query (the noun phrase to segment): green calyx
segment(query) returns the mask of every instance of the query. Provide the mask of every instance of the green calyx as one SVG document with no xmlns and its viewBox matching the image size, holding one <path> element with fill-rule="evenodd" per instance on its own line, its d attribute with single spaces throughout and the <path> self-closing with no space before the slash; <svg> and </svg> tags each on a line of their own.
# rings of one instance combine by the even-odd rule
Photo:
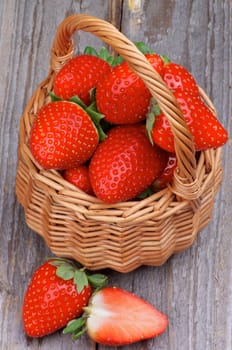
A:
<svg viewBox="0 0 232 350">
<path fill-rule="evenodd" d="M 94 48 L 90 46 L 87 46 L 84 50 L 84 54 L 89 54 L 100 58 L 109 63 L 111 66 L 115 66 L 123 61 L 123 58 L 120 56 L 119 55 L 115 56 L 111 55 L 107 48 L 103 47 L 99 50 L 99 52 Z"/>
<path fill-rule="evenodd" d="M 113 67 L 123 62 L 125 60 L 119 55 L 115 55 L 115 56 L 110 53 L 106 47 L 102 47 L 99 51 L 99 52 L 94 48 L 90 46 L 87 46 L 84 50 L 84 52 L 82 53 L 92 55 L 100 58 L 104 60 L 110 64 Z M 151 54 L 155 53 L 148 45 L 142 42 L 136 42 L 134 43 L 138 50 L 144 54 Z"/>
<path fill-rule="evenodd" d="M 155 52 L 155 51 L 151 49 L 148 45 L 143 42 L 136 42 L 134 43 L 138 50 L 144 54 L 154 54 Z"/>
<path fill-rule="evenodd" d="M 153 146 L 154 143 L 152 137 L 152 130 L 154 126 L 155 120 L 155 116 L 159 115 L 161 112 L 160 108 L 157 102 L 154 97 L 152 97 L 150 105 L 149 110 L 146 116 L 146 129 L 149 140 Z"/>
<path fill-rule="evenodd" d="M 91 305 L 83 308 L 84 312 L 83 315 L 76 319 L 71 320 L 63 330 L 63 333 L 66 334 L 71 334 L 72 336 L 72 340 L 77 340 L 81 335 L 85 333 L 87 329 L 86 325 L 86 321 L 88 317 L 89 313 L 90 315 L 92 310 Z"/>
<path fill-rule="evenodd" d="M 138 199 L 142 199 L 141 200 L 151 196 L 154 192 L 151 187 L 148 187 L 148 188 L 144 190 L 141 194 L 138 195 Z"/>
<path fill-rule="evenodd" d="M 167 57 L 169 56 L 167 56 L 163 54 L 164 55 L 160 55 L 160 56 L 163 61 L 165 65 L 171 62 L 171 60 Z"/>
<path fill-rule="evenodd" d="M 50 261 L 50 265 L 56 266 L 56 275 L 62 279 L 66 281 L 73 279 L 75 285 L 78 293 L 81 293 L 84 288 L 90 284 L 94 291 L 98 290 L 105 287 L 108 283 L 108 279 L 105 275 L 98 273 L 94 274 L 90 274 L 86 269 L 76 262 L 68 259 L 59 258 L 55 258 Z"/>
<path fill-rule="evenodd" d="M 71 320 L 63 330 L 63 333 L 66 334 L 71 334 L 72 336 L 72 340 L 74 341 L 78 339 L 81 335 L 85 333 L 87 329 L 86 324 L 88 316 L 91 314 L 92 310 L 91 300 L 90 298 L 90 302 L 87 307 L 86 305 L 83 309 L 84 312 L 83 313 L 79 318 Z M 97 292 L 97 290 L 96 289 L 92 296 L 96 294 Z"/>
<path fill-rule="evenodd" d="M 81 337 L 81 335 L 85 333 L 86 331 L 86 318 L 87 317 L 83 316 L 76 319 L 72 320 L 71 320 L 63 330 L 63 333 L 66 334 L 72 334 L 72 340 L 74 340 L 74 341 Z"/>
</svg>

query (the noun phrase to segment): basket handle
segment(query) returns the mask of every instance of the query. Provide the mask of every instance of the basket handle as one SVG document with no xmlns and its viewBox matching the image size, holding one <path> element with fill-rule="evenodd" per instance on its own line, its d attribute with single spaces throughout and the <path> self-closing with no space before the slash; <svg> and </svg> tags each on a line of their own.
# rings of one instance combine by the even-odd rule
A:
<svg viewBox="0 0 232 350">
<path fill-rule="evenodd" d="M 152 95 L 156 100 L 160 108 L 167 118 L 170 124 L 174 137 L 176 155 L 178 167 L 175 173 L 172 191 L 185 199 L 192 200 L 199 197 L 200 187 L 196 174 L 196 163 L 195 152 L 192 135 L 191 134 L 174 96 L 162 79 L 145 57 L 136 47 L 132 42 L 110 23 L 104 20 L 85 14 L 74 14 L 64 19 L 58 27 L 53 43 L 51 51 L 51 69 L 56 72 L 60 69 L 62 65 L 72 57 L 74 50 L 72 35 L 79 30 L 90 33 L 98 37 L 112 48 L 125 59 L 130 67 L 143 81 L 150 91 Z"/>
</svg>

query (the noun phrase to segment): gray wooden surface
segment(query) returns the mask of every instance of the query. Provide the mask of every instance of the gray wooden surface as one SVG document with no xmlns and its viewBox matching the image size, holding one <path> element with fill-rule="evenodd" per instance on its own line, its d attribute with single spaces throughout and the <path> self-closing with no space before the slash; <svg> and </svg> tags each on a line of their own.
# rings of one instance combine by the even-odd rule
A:
<svg viewBox="0 0 232 350">
<path fill-rule="evenodd" d="M 21 319 L 21 307 L 24 293 L 32 272 L 50 253 L 41 238 L 26 226 L 23 211 L 15 197 L 15 182 L 19 120 L 26 103 L 39 82 L 44 79 L 48 71 L 50 48 L 57 26 L 65 16 L 74 13 L 88 13 L 113 22 L 119 28 L 132 40 L 142 40 L 147 42 L 159 53 L 165 53 L 175 61 L 190 69 L 199 83 L 213 100 L 224 126 L 231 132 L 231 0 L 134 0 L 134 10 L 130 9 L 126 0 L 113 1 L 91 0 L 76 1 L 72 0 L 0 0 L 0 175 L 0 349 L 5 350 L 63 349 L 68 350 L 76 349 L 87 350 L 91 349 L 106 350 L 111 348 L 90 343 L 87 335 L 75 343 L 60 332 L 40 340 L 30 339 L 24 335 Z M 161 337 L 121 348 L 127 350 L 232 350 L 232 249 L 231 228 L 232 208 L 231 139 L 224 149 L 224 175 L 222 187 L 215 203 L 212 221 L 197 237 L 192 247 L 185 252 L 174 256 L 161 267 L 142 267 L 131 273 L 123 274 L 107 271 L 111 284 L 117 285 L 141 296 L 167 314 L 170 322 L 168 330 Z M 100 48 L 102 44 L 88 34 L 77 36 L 77 49 L 81 49 L 87 44 L 92 44 Z"/>
</svg>

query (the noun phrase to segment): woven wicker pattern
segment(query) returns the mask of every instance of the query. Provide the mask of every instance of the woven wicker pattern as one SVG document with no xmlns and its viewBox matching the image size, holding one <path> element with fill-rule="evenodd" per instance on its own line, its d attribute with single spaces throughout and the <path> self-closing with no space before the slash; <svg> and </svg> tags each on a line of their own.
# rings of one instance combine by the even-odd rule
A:
<svg viewBox="0 0 232 350">
<path fill-rule="evenodd" d="M 222 176 L 221 157 L 221 149 L 202 151 L 196 161 L 195 152 L 191 135 L 174 97 L 158 74 L 144 57 L 130 41 L 113 26 L 109 23 L 88 15 L 72 15 L 64 20 L 58 28 L 51 50 L 51 62 L 48 76 L 38 87 L 26 107 L 21 119 L 18 156 L 19 160 L 16 179 L 16 194 L 25 211 L 26 223 L 35 231 L 42 236 L 53 253 L 59 256 L 74 258 L 90 269 L 110 268 L 122 272 L 129 272 L 142 265 L 161 265 L 174 253 L 182 251 L 190 247 L 198 232 L 207 225 L 211 216 L 215 197 L 219 188 Z M 108 44 L 128 62 L 132 70 L 142 78 L 170 122 L 175 139 L 175 146 L 178 164 L 172 185 L 165 189 L 141 201 L 131 201 L 110 205 L 106 205 L 96 198 L 84 193 L 71 184 L 65 181 L 57 171 L 42 169 L 33 158 L 27 144 L 32 122 L 38 109 L 49 101 L 48 93 L 53 89 L 53 80 L 56 73 L 72 56 L 74 51 L 72 37 L 77 30 L 89 32 L 98 37 Z M 215 108 L 205 93 L 200 89 L 202 97 L 216 115 Z"/>
</svg>

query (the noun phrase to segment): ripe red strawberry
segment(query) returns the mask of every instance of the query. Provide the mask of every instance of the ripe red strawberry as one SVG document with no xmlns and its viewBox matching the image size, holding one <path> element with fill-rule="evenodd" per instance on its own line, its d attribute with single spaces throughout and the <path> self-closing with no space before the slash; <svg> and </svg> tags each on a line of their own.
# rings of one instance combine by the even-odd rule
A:
<svg viewBox="0 0 232 350">
<path fill-rule="evenodd" d="M 136 123 L 146 118 L 146 114 L 150 103 L 151 95 L 149 91 L 141 79 L 136 74 L 132 72 L 126 61 L 117 65 L 100 80 L 96 88 L 96 101 L 99 112 L 104 114 L 106 122 L 107 121 L 114 124 L 129 124 Z M 163 60 L 156 54 L 146 54 L 145 56 L 161 76 L 163 69 Z"/>
<path fill-rule="evenodd" d="M 155 181 L 152 186 L 155 191 L 161 190 L 165 188 L 170 181 L 172 180 L 174 173 L 174 171 L 177 165 L 177 161 L 175 153 L 170 153 L 168 157 L 168 160 L 166 165 L 162 173 Z"/>
<path fill-rule="evenodd" d="M 54 80 L 54 91 L 55 95 L 62 98 L 67 100 L 76 95 L 87 105 L 90 103 L 90 90 L 94 88 L 99 80 L 107 71 L 111 69 L 110 65 L 107 62 L 100 58 L 92 55 L 83 54 L 73 58 L 59 71 Z"/>
<path fill-rule="evenodd" d="M 79 167 L 67 169 L 63 172 L 63 177 L 68 181 L 73 184 L 77 187 L 81 189 L 83 191 L 88 194 L 93 194 L 93 192 L 89 177 L 89 173 L 88 166 L 84 164 L 83 164 L 79 166 Z"/>
<path fill-rule="evenodd" d="M 167 153 L 156 146 L 152 146 L 147 137 L 143 125 L 125 125 L 123 126 L 115 126 L 109 131 L 108 136 L 98 147 L 91 159 L 89 168 L 90 180 L 94 191 L 97 197 L 107 203 L 114 203 L 128 200 L 137 196 L 153 183 L 156 178 L 162 173 L 167 161 Z"/>
<path fill-rule="evenodd" d="M 191 91 L 191 93 L 197 96 L 199 96 L 199 91 L 198 86 L 195 79 L 187 69 L 180 65 L 172 62 L 168 62 L 170 63 L 164 64 L 163 73 L 163 79 L 166 83 L 170 90 L 174 91 L 178 90 L 185 91 Z"/>
<path fill-rule="evenodd" d="M 89 116 L 81 107 L 74 103 L 65 101 L 58 101 L 56 102 L 51 102 L 44 106 L 38 111 L 32 127 L 29 142 L 30 149 L 37 162 L 45 169 L 56 169 L 61 170 L 77 166 L 88 160 L 92 155 L 98 143 L 99 139 L 97 130 Z"/>
<path fill-rule="evenodd" d="M 23 318 L 24 328 L 27 335 L 33 337 L 40 337 L 54 332 L 59 329 L 64 327 L 68 322 L 79 315 L 83 312 L 83 307 L 87 305 L 89 299 L 91 294 L 91 288 L 88 283 L 78 292 L 73 280 L 73 278 L 66 281 L 56 275 L 57 267 L 53 266 L 51 261 L 48 261 L 38 268 L 33 275 L 25 295 L 23 306 Z"/>
<path fill-rule="evenodd" d="M 87 320 L 86 322 L 87 332 L 91 339 L 98 343 L 113 346 L 120 346 L 155 337 L 163 333 L 167 327 L 168 323 L 168 318 L 162 313 L 155 308 L 155 307 L 139 297 L 125 290 L 114 287 L 109 287 L 101 290 L 94 295 L 92 297 L 89 304 L 85 309 Z M 84 318 L 71 321 L 63 333 L 74 333 L 74 339 L 78 337 L 78 332 L 82 333 L 81 329 L 85 330 L 85 323 Z"/>
<path fill-rule="evenodd" d="M 220 147 L 226 143 L 228 139 L 228 134 L 217 118 L 213 114 L 200 98 L 187 91 L 183 91 L 177 90 L 174 94 L 176 98 L 194 140 L 195 150 L 200 151 L 212 148 Z M 174 145 L 174 138 L 170 128 L 169 122 L 164 114 L 161 113 L 155 117 L 155 122 L 151 132 L 152 140 L 160 147 L 169 152 L 175 152 Z"/>
<path fill-rule="evenodd" d="M 83 313 L 83 308 L 87 305 L 93 290 L 92 287 L 101 287 L 105 286 L 107 281 L 106 276 L 99 274 L 89 276 L 85 273 L 83 268 L 78 268 L 72 261 L 65 259 L 56 259 L 49 260 L 40 266 L 34 273 L 25 294 L 22 311 L 22 315 L 25 332 L 29 337 L 42 337 L 66 326 L 69 321 Z"/>
</svg>

